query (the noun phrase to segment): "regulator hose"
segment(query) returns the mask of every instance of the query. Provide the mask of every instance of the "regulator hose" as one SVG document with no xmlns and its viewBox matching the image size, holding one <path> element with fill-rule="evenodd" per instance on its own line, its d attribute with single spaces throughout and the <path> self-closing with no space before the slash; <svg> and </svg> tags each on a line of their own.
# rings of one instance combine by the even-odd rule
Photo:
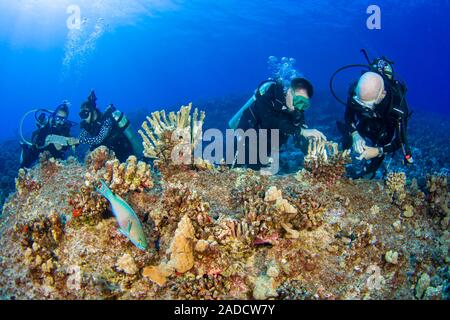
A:
<svg viewBox="0 0 450 320">
<path fill-rule="evenodd" d="M 338 74 L 344 70 L 352 68 L 365 68 L 369 70 L 371 70 L 371 67 L 367 65 L 359 64 L 350 64 L 352 65 L 347 65 L 343 67 L 342 67 L 335 71 L 330 79 L 330 84 L 329 82 L 330 90 L 334 98 L 340 103 L 344 105 L 346 105 L 346 102 L 338 97 L 336 93 L 335 92 L 333 84 L 334 84 L 334 80 L 337 74 Z"/>
<path fill-rule="evenodd" d="M 29 111 L 23 115 L 20 121 L 19 130 L 19 134 L 22 141 L 24 143 L 30 146 L 34 146 L 33 145 L 31 142 L 27 141 L 23 135 L 23 123 L 26 118 L 29 114 L 34 113 L 36 119 L 36 113 L 42 110 L 43 109 L 34 109 Z"/>
</svg>

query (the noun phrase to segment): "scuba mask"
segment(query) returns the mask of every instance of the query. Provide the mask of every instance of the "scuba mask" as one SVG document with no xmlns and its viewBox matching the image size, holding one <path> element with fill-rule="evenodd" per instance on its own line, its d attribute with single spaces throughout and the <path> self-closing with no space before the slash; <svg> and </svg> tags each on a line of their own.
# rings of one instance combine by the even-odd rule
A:
<svg viewBox="0 0 450 320">
<path fill-rule="evenodd" d="M 303 96 L 294 96 L 293 99 L 293 105 L 296 110 L 303 111 L 309 109 L 311 105 L 310 103 L 310 99 L 307 98 Z"/>
<path fill-rule="evenodd" d="M 68 122 L 66 117 L 58 116 L 54 115 L 52 121 L 53 125 L 59 126 L 63 126 L 67 124 Z"/>
<path fill-rule="evenodd" d="M 364 101 L 360 99 L 359 98 L 359 97 L 355 95 L 353 98 L 356 103 L 363 108 L 368 109 L 372 111 L 374 110 L 376 103 L 377 105 L 377 100 L 368 101 Z"/>
</svg>

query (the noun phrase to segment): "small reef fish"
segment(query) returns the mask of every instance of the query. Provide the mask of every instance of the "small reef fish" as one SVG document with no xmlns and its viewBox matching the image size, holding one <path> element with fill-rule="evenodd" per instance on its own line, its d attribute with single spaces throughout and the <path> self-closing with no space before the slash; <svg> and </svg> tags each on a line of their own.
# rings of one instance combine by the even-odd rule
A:
<svg viewBox="0 0 450 320">
<path fill-rule="evenodd" d="M 117 220 L 119 224 L 119 231 L 125 236 L 137 247 L 142 250 L 146 250 L 148 246 L 146 238 L 140 220 L 132 208 L 120 197 L 112 192 L 103 180 L 100 180 L 101 184 L 100 188 L 96 188 L 96 191 L 106 198 L 110 202 L 112 209 L 112 211 Z"/>
</svg>

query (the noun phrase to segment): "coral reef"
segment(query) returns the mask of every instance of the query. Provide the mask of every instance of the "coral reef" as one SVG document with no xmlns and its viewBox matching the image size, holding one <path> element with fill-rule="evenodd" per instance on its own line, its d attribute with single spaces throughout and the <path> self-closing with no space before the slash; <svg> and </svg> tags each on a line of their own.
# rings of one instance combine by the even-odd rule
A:
<svg viewBox="0 0 450 320">
<path fill-rule="evenodd" d="M 386 182 L 381 180 L 351 180 L 344 177 L 347 152 L 339 152 L 335 144 L 311 143 L 305 170 L 297 175 L 262 176 L 257 172 L 245 169 L 213 168 L 207 164 L 179 166 L 172 162 L 169 151 L 173 145 L 169 135 L 178 127 L 193 131 L 191 110 L 190 106 L 168 116 L 160 112 L 149 119 L 141 134 L 146 138 L 147 155 L 155 157 L 162 179 L 147 165 L 132 157 L 126 163 L 119 163 L 112 152 L 102 147 L 91 153 L 83 164 L 75 160 L 55 161 L 45 157 L 33 169 L 20 171 L 17 180 L 17 191 L 7 199 L 0 222 L 0 297 L 10 299 L 449 299 L 449 231 L 442 221 L 448 214 L 448 184 L 443 176 L 428 179 L 428 187 L 419 179 L 414 184 L 401 176 L 392 174 Z M 145 251 L 137 249 L 117 229 L 117 222 L 108 209 L 108 204 L 93 190 L 98 179 L 104 179 L 115 192 L 123 196 L 142 222 L 143 231 L 151 246 Z"/>
</svg>

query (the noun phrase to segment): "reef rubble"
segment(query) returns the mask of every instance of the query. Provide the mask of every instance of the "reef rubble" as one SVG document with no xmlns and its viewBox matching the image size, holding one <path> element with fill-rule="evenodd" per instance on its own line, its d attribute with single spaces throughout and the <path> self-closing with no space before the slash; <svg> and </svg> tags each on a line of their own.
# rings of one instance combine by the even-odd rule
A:
<svg viewBox="0 0 450 320">
<path fill-rule="evenodd" d="M 15 192 L 5 203 L 0 226 L 0 296 L 5 299 L 354 299 L 448 299 L 450 287 L 449 226 L 449 189 L 447 177 L 430 175 L 427 186 L 408 183 L 402 174 L 392 172 L 386 180 L 350 180 L 344 176 L 348 153 L 337 149 L 337 145 L 311 146 L 304 169 L 296 174 L 267 176 L 245 169 L 231 169 L 223 165 L 187 166 L 176 167 L 166 156 L 172 146 L 166 138 L 177 126 L 175 121 L 165 126 L 153 121 L 144 126 L 142 133 L 148 157 L 157 158 L 154 167 L 133 157 L 121 164 L 110 151 L 103 147 L 92 152 L 83 163 L 73 158 L 61 162 L 44 156 L 34 168 L 18 172 Z M 98 179 L 104 179 L 135 211 L 142 223 L 150 248 L 145 251 L 140 250 L 118 231 L 117 223 L 105 200 L 94 191 Z M 183 119 L 177 123 L 184 128 L 190 126 L 190 108 L 172 114 L 169 119 Z M 158 136 L 152 135 L 155 126 L 159 128 Z"/>
</svg>

